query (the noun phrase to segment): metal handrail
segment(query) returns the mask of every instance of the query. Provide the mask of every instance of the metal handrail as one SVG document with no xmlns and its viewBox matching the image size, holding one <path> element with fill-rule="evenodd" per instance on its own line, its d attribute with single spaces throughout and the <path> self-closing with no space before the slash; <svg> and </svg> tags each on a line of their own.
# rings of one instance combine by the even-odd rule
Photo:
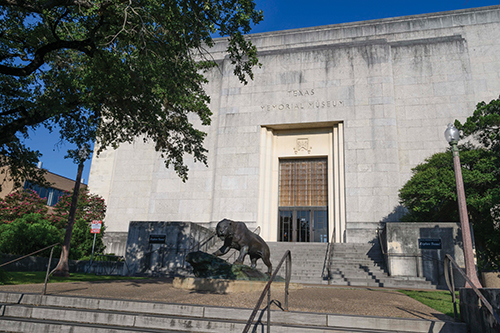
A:
<svg viewBox="0 0 500 333">
<path fill-rule="evenodd" d="M 384 227 L 381 231 L 379 227 L 377 227 L 377 236 L 378 238 L 381 251 L 384 260 L 385 268 L 390 275 L 388 261 L 387 244 L 386 242 L 387 240 L 386 229 L 384 225 Z M 418 272 L 419 268 L 417 263 L 417 276 L 419 275 Z M 382 233 L 383 235 L 385 231 L 385 238 L 383 241 L 382 237 L 383 239 Z"/>
<path fill-rule="evenodd" d="M 291 254 L 290 250 L 287 250 L 280 261 L 261 294 L 260 298 L 259 298 L 253 311 L 250 316 L 242 333 L 247 333 L 250 328 L 255 317 L 261 305 L 267 291 L 268 296 L 267 313 L 267 332 L 270 333 L 270 313 L 271 297 L 271 293 L 270 288 L 273 281 L 286 258 L 285 288 L 285 302 L 284 311 L 288 311 L 288 303 L 289 285 L 291 277 L 291 264 L 292 266 L 291 258 Z"/>
<path fill-rule="evenodd" d="M 206 239 L 201 242 L 197 243 L 199 244 L 194 245 L 185 252 L 192 252 L 193 249 L 196 248 L 200 249 L 202 247 L 210 241 L 216 236 L 216 233 L 210 229 L 211 235 L 206 238 Z"/>
<path fill-rule="evenodd" d="M 458 320 L 456 305 L 456 300 L 454 279 L 453 274 L 449 274 L 453 271 L 452 263 L 456 268 L 457 270 L 468 283 L 473 290 L 496 320 L 496 325 L 498 329 L 500 326 L 500 318 L 486 298 L 482 295 L 478 288 L 474 285 L 470 279 L 449 254 L 445 254 L 445 259 L 444 267 L 445 273 L 445 279 L 449 290 L 452 296 L 452 298 L 454 309 L 455 320 Z"/>
<path fill-rule="evenodd" d="M 382 231 L 378 226 L 377 229 L 377 234 L 379 242 L 379 246 L 380 244 L 382 254 L 385 255 L 387 254 L 387 250 L 386 247 L 384 247 L 385 242 L 383 242 L 381 233 L 383 233 L 385 228 L 382 228 Z"/>
<path fill-rule="evenodd" d="M 335 233 L 333 230 L 331 238 L 329 244 L 328 242 L 326 259 L 327 261 L 325 266 L 324 264 L 323 275 L 322 273 L 323 277 L 325 275 L 324 272 L 325 268 L 326 268 L 328 284 L 330 284 L 331 278 L 331 258 L 333 250 L 334 243 L 333 241 Z"/>
<path fill-rule="evenodd" d="M 60 245 L 60 243 L 55 243 L 55 244 L 48 246 L 44 248 L 31 253 L 16 259 L 0 265 L 0 267 L 2 267 L 21 260 L 30 256 L 48 249 L 51 248 L 51 250 L 48 263 L 47 265 L 47 269 L 44 283 L 44 287 L 41 293 L 43 295 L 45 295 L 49 274 L 50 276 L 53 272 L 53 271 L 49 273 L 50 269 L 51 260 L 52 260 L 53 251 L 55 246 Z"/>
</svg>

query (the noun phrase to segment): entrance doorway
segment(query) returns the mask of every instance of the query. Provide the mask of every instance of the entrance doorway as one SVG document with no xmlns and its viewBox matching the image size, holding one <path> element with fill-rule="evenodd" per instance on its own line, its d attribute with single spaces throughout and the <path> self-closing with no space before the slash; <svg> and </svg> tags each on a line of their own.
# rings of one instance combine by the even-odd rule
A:
<svg viewBox="0 0 500 333">
<path fill-rule="evenodd" d="M 328 242 L 328 199 L 327 158 L 311 158 L 309 159 L 280 159 L 279 189 L 279 202 L 278 241 L 287 242 Z"/>
<path fill-rule="evenodd" d="M 286 242 L 328 242 L 328 234 L 327 211 L 326 207 L 305 207 L 301 209 L 290 208 L 290 209 L 280 207 L 279 228 L 279 241 Z"/>
</svg>

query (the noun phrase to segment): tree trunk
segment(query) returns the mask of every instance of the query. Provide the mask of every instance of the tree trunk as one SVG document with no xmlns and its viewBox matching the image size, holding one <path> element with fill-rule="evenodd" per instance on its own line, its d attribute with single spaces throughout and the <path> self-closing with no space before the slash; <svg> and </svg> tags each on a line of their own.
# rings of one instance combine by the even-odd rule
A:
<svg viewBox="0 0 500 333">
<path fill-rule="evenodd" d="M 69 214 L 68 219 L 62 250 L 59 262 L 53 274 L 55 276 L 62 276 L 66 277 L 70 276 L 69 271 L 69 258 L 70 244 L 72 232 L 75 220 L 75 216 L 76 212 L 82 173 L 84 165 L 82 161 L 78 167 L 78 171 L 73 193 Z"/>
</svg>

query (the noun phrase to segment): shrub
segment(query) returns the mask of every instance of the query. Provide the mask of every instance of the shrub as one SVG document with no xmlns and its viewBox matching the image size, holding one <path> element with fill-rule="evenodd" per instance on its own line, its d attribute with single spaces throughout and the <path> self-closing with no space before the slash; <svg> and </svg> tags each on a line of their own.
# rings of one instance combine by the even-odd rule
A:
<svg viewBox="0 0 500 333">
<path fill-rule="evenodd" d="M 28 214 L 23 217 L 19 218 L 8 224 L 0 224 L 0 252 L 18 255 L 25 255 L 36 251 L 55 243 L 61 242 L 61 231 L 54 226 L 48 221 L 43 218 L 40 214 Z M 48 256 L 51 250 L 49 249 L 38 254 L 40 256 Z"/>
</svg>

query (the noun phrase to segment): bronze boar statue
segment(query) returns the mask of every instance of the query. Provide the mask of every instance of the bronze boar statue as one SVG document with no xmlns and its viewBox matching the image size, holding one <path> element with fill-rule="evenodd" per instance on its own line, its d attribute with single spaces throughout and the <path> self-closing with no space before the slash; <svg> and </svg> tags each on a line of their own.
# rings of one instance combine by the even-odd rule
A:
<svg viewBox="0 0 500 333">
<path fill-rule="evenodd" d="M 233 221 L 228 219 L 224 219 L 217 224 L 216 231 L 217 236 L 221 238 L 224 242 L 223 246 L 213 254 L 216 256 L 220 256 L 225 254 L 232 248 L 240 251 L 237 259 L 233 264 L 243 264 L 245 256 L 248 254 L 251 260 L 251 267 L 256 268 L 256 262 L 260 257 L 268 268 L 268 274 L 272 274 L 272 265 L 270 259 L 270 251 L 268 246 L 264 240 L 258 235 L 250 231 L 247 227 L 245 223 Z"/>
</svg>

